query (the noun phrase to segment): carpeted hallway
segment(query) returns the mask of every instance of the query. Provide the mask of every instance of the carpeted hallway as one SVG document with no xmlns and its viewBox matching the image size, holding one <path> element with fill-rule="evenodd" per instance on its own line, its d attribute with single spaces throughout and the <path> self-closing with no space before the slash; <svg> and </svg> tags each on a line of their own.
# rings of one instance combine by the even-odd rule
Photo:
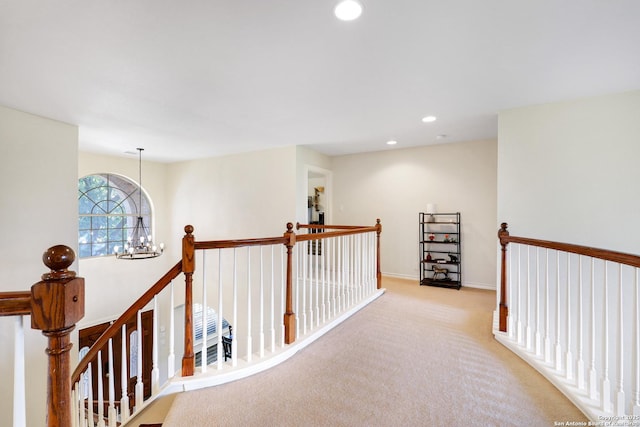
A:
<svg viewBox="0 0 640 427">
<path fill-rule="evenodd" d="M 495 304 L 495 292 L 466 288 L 455 290 L 418 286 L 417 282 L 384 277 L 383 285 L 387 290 L 384 295 L 286 362 L 268 371 L 226 385 L 178 394 L 163 427 L 231 426 L 553 426 L 554 422 L 586 421 L 586 417 L 536 371 L 494 340 L 491 331 L 492 314 Z"/>
</svg>

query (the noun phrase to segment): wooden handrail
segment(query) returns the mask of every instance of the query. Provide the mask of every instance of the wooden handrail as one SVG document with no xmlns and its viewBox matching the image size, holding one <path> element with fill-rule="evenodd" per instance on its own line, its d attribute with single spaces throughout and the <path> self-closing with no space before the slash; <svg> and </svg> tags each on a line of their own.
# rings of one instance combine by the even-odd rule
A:
<svg viewBox="0 0 640 427">
<path fill-rule="evenodd" d="M 501 244 L 515 243 L 539 247 L 577 254 L 636 267 L 640 267 L 640 256 L 621 252 L 586 246 L 558 242 L 552 241 L 512 236 L 508 234 L 499 235 Z M 503 222 L 504 229 L 506 232 L 507 224 Z"/>
<path fill-rule="evenodd" d="M 305 224 L 297 223 L 296 225 L 296 229 L 338 229 L 336 230 L 343 229 L 347 229 L 362 228 L 362 226 L 342 225 L 338 225 L 316 224 Z"/>
<path fill-rule="evenodd" d="M 500 299 L 499 322 L 499 330 L 503 332 L 507 331 L 507 319 L 508 311 L 506 281 L 507 283 L 506 257 L 507 247 L 509 243 L 513 243 L 533 246 L 581 255 L 603 260 L 640 268 L 640 256 L 621 252 L 579 245 L 546 240 L 537 239 L 514 236 L 509 235 L 508 223 L 502 223 L 498 233 L 498 237 L 501 247 Z"/>
<path fill-rule="evenodd" d="M 365 233 L 368 232 L 377 232 L 378 229 L 377 226 L 366 227 L 344 228 L 339 231 L 335 231 L 318 233 L 301 234 L 297 235 L 296 240 L 299 241 L 308 241 L 317 240 L 325 238 L 337 237 L 342 236 Z"/>
<path fill-rule="evenodd" d="M 265 245 L 286 244 L 288 240 L 284 237 L 271 237 L 267 238 L 238 239 L 230 240 L 206 241 L 196 241 L 194 242 L 196 250 L 217 249 L 235 248 L 240 247 Z"/>
<path fill-rule="evenodd" d="M 93 359 L 97 357 L 98 352 L 108 343 L 109 339 L 113 338 L 116 334 L 121 332 L 122 326 L 126 324 L 128 320 L 135 316 L 137 312 L 146 306 L 153 298 L 156 295 L 175 279 L 182 271 L 182 261 L 179 261 L 131 306 L 116 320 L 107 328 L 91 347 L 88 353 L 80 360 L 71 377 L 72 384 L 77 382 L 82 374 Z"/>
<path fill-rule="evenodd" d="M 24 292 L 0 292 L 0 316 L 6 316 L 31 315 L 31 292 L 26 291 Z"/>
</svg>

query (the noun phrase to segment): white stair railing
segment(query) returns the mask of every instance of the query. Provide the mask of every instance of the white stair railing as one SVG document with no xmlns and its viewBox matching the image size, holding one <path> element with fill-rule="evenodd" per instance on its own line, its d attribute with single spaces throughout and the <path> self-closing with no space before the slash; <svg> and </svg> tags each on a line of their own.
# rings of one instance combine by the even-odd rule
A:
<svg viewBox="0 0 640 427">
<path fill-rule="evenodd" d="M 503 248 L 508 254 L 504 259 L 502 276 L 507 280 L 500 285 L 499 305 L 495 314 L 506 313 L 506 317 L 499 320 L 500 327 L 494 332 L 497 339 L 537 369 L 553 383 L 595 423 L 615 419 L 632 422 L 640 419 L 640 308 L 639 292 L 640 257 L 632 255 L 561 243 L 510 236 L 504 223 L 499 235 Z"/>
</svg>

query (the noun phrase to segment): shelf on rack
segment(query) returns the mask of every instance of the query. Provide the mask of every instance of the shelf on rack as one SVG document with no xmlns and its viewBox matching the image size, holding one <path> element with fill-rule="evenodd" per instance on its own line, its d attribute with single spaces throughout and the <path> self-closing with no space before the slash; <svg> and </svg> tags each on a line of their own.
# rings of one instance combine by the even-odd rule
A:
<svg viewBox="0 0 640 427">
<path fill-rule="evenodd" d="M 461 285 L 460 281 L 454 280 L 436 280 L 427 278 L 423 278 L 420 285 L 424 285 L 440 287 L 449 288 L 460 289 Z"/>
</svg>

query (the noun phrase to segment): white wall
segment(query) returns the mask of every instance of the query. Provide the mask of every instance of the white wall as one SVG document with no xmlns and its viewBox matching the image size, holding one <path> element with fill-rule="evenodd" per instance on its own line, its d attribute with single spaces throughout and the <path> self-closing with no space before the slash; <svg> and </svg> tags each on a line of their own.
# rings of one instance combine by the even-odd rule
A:
<svg viewBox="0 0 640 427">
<path fill-rule="evenodd" d="M 0 268 L 2 275 L 0 282 L 0 291 L 27 291 L 48 270 L 42 263 L 42 253 L 50 247 L 61 243 L 77 250 L 77 178 L 76 174 L 78 130 L 75 126 L 20 112 L 0 106 L 0 180 L 2 187 L 0 194 L 0 230 L 4 240 L 0 247 Z M 30 329 L 30 317 L 25 317 L 25 325 L 27 360 L 27 425 L 40 427 L 45 424 L 47 368 L 44 350 L 48 344 L 41 332 Z M 0 317 L 0 379 L 0 426 L 11 425 L 13 374 L 13 330 L 14 318 Z M 77 263 L 72 267 L 77 271 Z"/>
<path fill-rule="evenodd" d="M 640 91 L 516 109 L 503 112 L 499 115 L 498 171 L 498 219 L 509 223 L 511 234 L 521 236 L 562 241 L 640 254 L 640 223 L 637 219 L 640 212 L 639 182 L 640 178 Z"/>
<path fill-rule="evenodd" d="M 167 186 L 167 196 L 171 203 L 172 236 L 177 236 L 179 240 L 184 234 L 184 225 L 191 224 L 195 227 L 194 235 L 201 240 L 279 236 L 286 232 L 286 222 L 295 222 L 296 208 L 296 147 L 288 147 L 170 164 Z M 180 240 L 171 243 L 178 248 Z"/>
<path fill-rule="evenodd" d="M 169 252 L 157 258 L 142 260 L 118 260 L 113 256 L 83 258 L 79 263 L 79 272 L 86 282 L 86 315 L 79 326 L 84 327 L 115 319 L 121 314 L 171 267 L 181 258 L 175 256 Z M 181 247 L 180 236 L 172 236 L 170 225 L 170 210 L 166 193 L 167 164 L 145 161 L 143 152 L 142 173 L 143 188 L 152 202 L 154 211 L 154 226 L 153 235 L 155 240 L 166 243 L 168 251 L 178 245 L 178 254 Z M 139 172 L 139 163 L 137 155 L 129 157 L 116 157 L 80 152 L 78 157 L 77 174 L 75 185 L 77 200 L 77 179 L 88 175 L 100 173 L 109 173 L 122 175 L 137 183 Z M 77 208 L 74 213 L 77 218 Z"/>
<path fill-rule="evenodd" d="M 428 203 L 435 203 L 439 212 L 461 212 L 462 221 L 463 285 L 495 289 L 495 253 L 496 235 L 498 227 L 496 217 L 496 141 L 475 141 L 470 142 L 427 146 L 337 157 L 331 159 L 334 176 L 333 223 L 373 225 L 378 217 L 383 225 L 381 257 L 383 273 L 418 279 L 418 213 L 426 211 Z"/>
</svg>

